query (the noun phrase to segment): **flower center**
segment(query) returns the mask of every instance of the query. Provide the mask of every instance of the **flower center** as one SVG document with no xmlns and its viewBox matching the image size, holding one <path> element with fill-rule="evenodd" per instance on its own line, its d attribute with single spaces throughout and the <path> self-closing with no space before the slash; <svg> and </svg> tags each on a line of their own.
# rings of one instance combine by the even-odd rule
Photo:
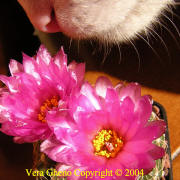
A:
<svg viewBox="0 0 180 180">
<path fill-rule="evenodd" d="M 99 132 L 98 133 L 95 137 L 92 142 L 94 147 L 94 154 L 100 156 L 102 156 L 108 158 L 112 158 L 116 156 L 121 149 L 122 149 L 123 145 L 122 137 L 118 137 L 117 133 L 113 130 L 108 129 L 104 129 Z"/>
<path fill-rule="evenodd" d="M 51 99 L 47 99 L 40 108 L 40 113 L 38 115 L 38 120 L 39 120 L 44 123 L 46 122 L 45 116 L 46 118 L 46 112 L 54 108 L 55 106 L 57 108 L 58 107 L 58 103 L 59 99 L 57 96 L 53 96 Z"/>
</svg>

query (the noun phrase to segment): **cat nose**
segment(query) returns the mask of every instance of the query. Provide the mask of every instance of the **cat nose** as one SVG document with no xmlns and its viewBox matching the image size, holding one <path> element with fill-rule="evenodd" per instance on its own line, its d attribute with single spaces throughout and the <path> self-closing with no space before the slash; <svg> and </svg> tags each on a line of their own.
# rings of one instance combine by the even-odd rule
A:
<svg viewBox="0 0 180 180">
<path fill-rule="evenodd" d="M 57 22 L 55 16 L 53 8 L 50 13 L 44 15 L 36 16 L 35 14 L 35 17 L 31 17 L 32 21 L 32 24 L 38 29 L 44 32 L 50 32 L 48 33 L 59 32 L 60 30 L 60 29 Z"/>
<path fill-rule="evenodd" d="M 60 31 L 58 24 L 55 17 L 54 10 L 52 2 L 52 0 L 18 0 L 18 1 L 24 9 L 26 13 L 34 27 L 44 32 L 56 32 Z"/>
</svg>

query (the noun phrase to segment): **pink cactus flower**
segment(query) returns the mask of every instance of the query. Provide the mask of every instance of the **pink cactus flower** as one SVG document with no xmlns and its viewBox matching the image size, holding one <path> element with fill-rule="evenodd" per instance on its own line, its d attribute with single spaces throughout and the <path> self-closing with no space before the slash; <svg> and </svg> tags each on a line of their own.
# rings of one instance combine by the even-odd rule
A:
<svg viewBox="0 0 180 180">
<path fill-rule="evenodd" d="M 86 179 L 80 175 L 79 171 L 112 171 L 112 175 L 105 177 L 105 179 L 135 179 L 135 176 L 125 176 L 128 170 L 143 170 L 143 174 L 150 172 L 155 165 L 155 160 L 164 156 L 164 149 L 153 144 L 152 141 L 161 136 L 165 132 L 166 124 L 161 120 L 150 122 L 148 121 L 152 112 L 152 104 L 149 96 L 141 96 L 141 87 L 136 83 L 132 83 L 126 86 L 119 84 L 114 88 L 108 78 L 100 77 L 97 81 L 94 88 L 89 83 L 84 83 L 79 93 L 77 93 L 71 97 L 70 108 L 68 111 L 60 112 L 50 112 L 47 117 L 49 126 L 55 135 L 44 141 L 41 145 L 41 151 L 45 153 L 53 160 L 59 163 L 56 170 L 62 171 L 64 169 L 72 171 L 72 175 L 66 178 L 71 180 L 78 179 Z M 122 173 L 120 177 L 115 174 L 117 169 L 121 169 Z M 100 176 L 86 177 L 92 179 L 100 179 Z M 78 175 L 73 173 L 78 168 Z"/>
<path fill-rule="evenodd" d="M 14 140 L 18 143 L 29 142 L 34 142 L 38 140 L 43 140 L 49 137 L 52 132 L 51 132 L 46 121 L 46 115 L 52 110 L 61 110 L 62 108 L 66 108 L 67 101 L 70 96 L 72 91 L 76 88 L 80 86 L 84 78 L 85 66 L 83 63 L 78 64 L 74 62 L 70 63 L 67 67 L 67 60 L 66 53 L 65 55 L 62 47 L 55 57 L 51 57 L 51 56 L 45 47 L 41 45 L 37 54 L 34 58 L 23 54 L 23 65 L 12 59 L 9 65 L 11 76 L 9 77 L 1 74 L 0 79 L 6 86 L 6 88 L 0 88 L 0 123 L 2 124 L 1 131 L 6 134 L 11 136 L 15 136 Z"/>
</svg>

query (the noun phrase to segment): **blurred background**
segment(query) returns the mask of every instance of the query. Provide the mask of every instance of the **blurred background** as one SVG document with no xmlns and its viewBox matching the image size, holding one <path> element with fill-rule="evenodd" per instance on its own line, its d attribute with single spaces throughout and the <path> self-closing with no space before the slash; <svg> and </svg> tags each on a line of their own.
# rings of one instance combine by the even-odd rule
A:
<svg viewBox="0 0 180 180">
<path fill-rule="evenodd" d="M 58 35 L 61 40 L 57 42 L 57 49 L 63 44 L 66 52 L 70 59 L 73 59 L 87 62 L 87 70 L 106 73 L 114 77 L 128 82 L 135 81 L 143 85 L 145 88 L 143 92 L 151 94 L 155 100 L 161 103 L 166 109 L 168 117 L 171 146 L 172 153 L 180 146 L 180 120 L 179 116 L 180 108 L 180 32 L 180 7 L 177 6 L 176 8 L 172 8 L 172 12 L 167 12 L 168 20 L 166 17 L 162 18 L 161 25 L 154 26 L 155 33 L 154 31 L 148 36 L 142 36 L 138 40 L 131 42 L 135 45 L 129 44 L 121 44 L 120 46 L 106 47 L 101 48 L 97 42 L 91 41 L 91 43 L 84 41 L 74 41 L 62 35 Z M 32 57 L 35 54 L 40 44 L 39 39 L 34 34 L 34 30 L 23 10 L 16 0 L 12 0 L 8 1 L 1 1 L 0 8 L 0 73 L 2 74 L 9 75 L 8 68 L 9 59 L 14 59 L 20 62 L 22 61 L 22 51 Z M 27 176 L 25 169 L 31 169 L 32 165 L 32 150 L 33 148 L 31 144 L 23 144 L 21 145 L 13 143 L 12 137 L 0 133 L 0 180 L 17 180 L 21 179 L 25 180 L 36 179 Z M 174 180 L 179 180 L 180 174 L 180 157 L 177 157 L 173 163 Z M 95 74 L 91 72 L 88 78 L 94 82 L 93 75 Z M 52 35 L 53 40 L 56 41 L 57 35 Z M 170 22 L 171 19 L 174 23 Z"/>
<path fill-rule="evenodd" d="M 8 1 L 1 1 L 0 8 L 0 74 L 9 74 L 8 69 L 8 64 L 10 59 L 15 59 L 21 62 L 22 58 L 22 51 L 30 55 L 34 55 L 36 51 L 40 44 L 37 37 L 33 36 L 33 28 L 26 16 L 23 10 L 19 5 L 16 0 L 12 0 Z M 20 179 L 25 180 L 36 179 L 28 176 L 25 172 L 25 168 L 32 169 L 32 144 L 21 144 L 23 145 L 14 144 L 12 137 L 0 133 L 0 180 L 18 180 Z"/>
</svg>

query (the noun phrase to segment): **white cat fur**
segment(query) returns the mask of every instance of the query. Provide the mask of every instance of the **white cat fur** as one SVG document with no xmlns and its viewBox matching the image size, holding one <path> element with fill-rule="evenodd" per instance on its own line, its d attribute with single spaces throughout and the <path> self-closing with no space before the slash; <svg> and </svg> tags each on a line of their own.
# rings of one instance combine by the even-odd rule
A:
<svg viewBox="0 0 180 180">
<path fill-rule="evenodd" d="M 112 41 L 119 41 L 128 39 L 132 37 L 137 33 L 143 30 L 148 26 L 154 21 L 158 21 L 157 18 L 163 9 L 167 8 L 167 4 L 171 2 L 170 0 L 97 0 L 89 0 L 91 1 L 83 0 L 62 0 L 57 4 L 55 3 L 56 12 L 56 16 L 61 28 L 62 28 L 63 32 L 72 37 L 83 38 L 95 38 L 103 40 Z"/>
<path fill-rule="evenodd" d="M 123 41 L 136 36 L 136 34 L 146 29 L 146 27 L 150 26 L 152 22 L 158 21 L 158 17 L 162 12 L 162 11 L 168 7 L 168 5 L 173 3 L 173 0 L 37 0 L 18 0 L 24 8 L 31 21 L 35 27 L 41 30 L 46 32 L 61 31 L 67 35 L 71 37 L 80 39 L 89 38 L 98 39 L 102 41 L 115 42 Z M 57 23 L 59 27 L 54 29 L 49 26 Z M 52 10 L 55 14 L 55 18 L 52 17 Z M 52 23 L 51 21 L 57 21 Z"/>
</svg>

